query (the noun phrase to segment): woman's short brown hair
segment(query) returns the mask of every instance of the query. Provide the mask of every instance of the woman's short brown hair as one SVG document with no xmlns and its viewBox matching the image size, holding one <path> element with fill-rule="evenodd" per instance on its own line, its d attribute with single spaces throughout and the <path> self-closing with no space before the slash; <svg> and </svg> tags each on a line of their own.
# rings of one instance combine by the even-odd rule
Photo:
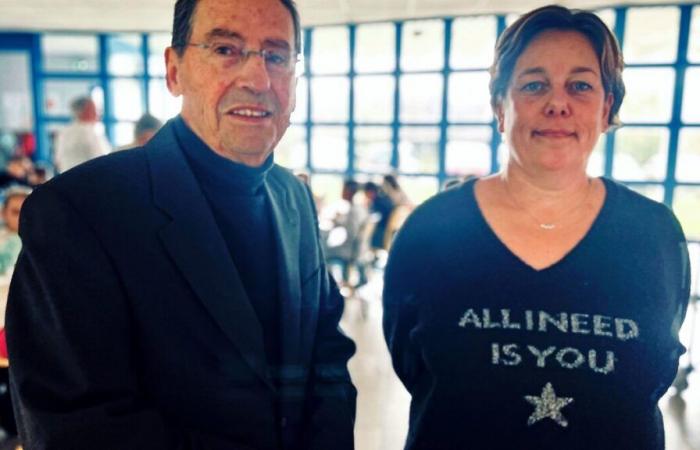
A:
<svg viewBox="0 0 700 450">
<path fill-rule="evenodd" d="M 491 78 L 490 82 L 491 106 L 495 109 L 505 98 L 517 60 L 534 38 L 544 31 L 559 30 L 579 32 L 589 40 L 599 60 L 602 82 L 606 96 L 612 93 L 613 101 L 608 119 L 609 125 L 619 125 L 618 113 L 625 94 L 625 88 L 622 75 L 624 65 L 622 55 L 616 38 L 599 17 L 590 12 L 570 9 L 556 5 L 551 5 L 536 9 L 522 16 L 503 32 L 496 44 L 494 61 L 490 69 Z"/>
</svg>

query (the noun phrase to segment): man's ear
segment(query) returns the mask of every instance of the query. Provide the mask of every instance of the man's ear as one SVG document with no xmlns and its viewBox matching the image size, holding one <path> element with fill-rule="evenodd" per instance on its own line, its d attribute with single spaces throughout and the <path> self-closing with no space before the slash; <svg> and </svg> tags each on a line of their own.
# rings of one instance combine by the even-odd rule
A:
<svg viewBox="0 0 700 450">
<path fill-rule="evenodd" d="M 167 87 L 171 94 L 176 97 L 182 94 L 182 91 L 179 78 L 180 58 L 173 47 L 167 47 L 164 54 L 166 67 L 166 79 Z"/>
</svg>

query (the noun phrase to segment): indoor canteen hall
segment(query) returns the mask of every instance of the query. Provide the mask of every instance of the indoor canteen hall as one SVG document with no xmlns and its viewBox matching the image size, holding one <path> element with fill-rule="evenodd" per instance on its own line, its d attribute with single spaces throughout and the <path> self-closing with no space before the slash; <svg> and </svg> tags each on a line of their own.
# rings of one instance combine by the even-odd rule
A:
<svg viewBox="0 0 700 450">
<path fill-rule="evenodd" d="M 0 0 L 0 450 L 68 449 L 451 450 L 700 450 L 700 2 L 675 0 L 572 0 L 559 5 L 533 0 L 149 0 Z"/>
</svg>

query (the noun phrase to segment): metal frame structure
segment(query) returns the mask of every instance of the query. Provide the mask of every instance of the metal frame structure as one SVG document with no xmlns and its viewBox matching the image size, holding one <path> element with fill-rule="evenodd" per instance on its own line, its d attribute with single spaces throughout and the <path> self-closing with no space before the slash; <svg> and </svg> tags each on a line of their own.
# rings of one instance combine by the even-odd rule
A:
<svg viewBox="0 0 700 450">
<path fill-rule="evenodd" d="M 355 133 L 358 126 L 372 126 L 391 127 L 391 167 L 398 175 L 410 177 L 434 177 L 440 186 L 448 177 L 446 162 L 449 126 L 482 126 L 491 128 L 491 172 L 498 171 L 498 151 L 501 141 L 495 120 L 488 122 L 452 122 L 448 120 L 449 78 L 451 74 L 486 70 L 486 67 L 474 69 L 455 69 L 450 66 L 452 43 L 452 25 L 456 17 L 441 18 L 444 28 L 444 66 L 438 71 L 405 71 L 401 69 L 402 36 L 406 21 L 392 22 L 395 29 L 395 49 L 396 65 L 393 71 L 371 74 L 390 76 L 394 78 L 393 121 L 384 124 L 362 123 L 355 121 L 355 80 L 358 75 L 355 66 L 355 57 L 357 24 L 343 25 L 348 27 L 350 68 L 346 74 L 323 75 L 311 73 L 315 28 L 303 29 L 306 90 L 306 121 L 298 125 L 305 129 L 307 163 L 306 170 L 312 174 L 323 174 L 351 177 L 358 175 L 369 177 L 381 174 L 364 172 L 356 167 Z M 47 81 L 62 80 L 94 80 L 104 93 L 104 120 L 108 137 L 114 142 L 115 126 L 118 122 L 114 115 L 114 93 L 111 88 L 111 81 L 118 79 L 132 79 L 140 82 L 142 95 L 141 100 L 144 112 L 151 110 L 149 90 L 151 80 L 164 78 L 149 72 L 149 34 L 140 33 L 140 45 L 137 50 L 143 61 L 143 72 L 135 77 L 110 74 L 108 70 L 109 52 L 108 40 L 112 34 L 92 34 L 98 38 L 99 69 L 93 73 L 46 72 L 44 68 L 41 44 L 42 35 L 35 33 L 0 33 L 0 48 L 15 48 L 27 50 L 31 53 L 34 99 L 35 132 L 38 137 L 38 159 L 49 160 L 47 128 L 51 124 L 68 122 L 70 117 L 47 116 L 44 112 L 44 86 Z M 685 74 L 689 67 L 700 67 L 700 62 L 690 63 L 687 57 L 693 9 L 700 7 L 692 4 L 672 5 L 680 10 L 679 36 L 676 62 L 667 64 L 630 64 L 630 68 L 664 67 L 674 69 L 675 79 L 671 119 L 669 123 L 629 123 L 625 125 L 637 127 L 662 127 L 669 130 L 668 162 L 664 179 L 657 181 L 620 180 L 630 185 L 659 186 L 664 188 L 663 202 L 672 206 L 676 188 L 680 186 L 700 187 L 700 182 L 678 182 L 675 177 L 680 128 L 700 127 L 700 123 L 683 123 L 681 116 L 683 104 Z M 400 101 L 402 96 L 400 79 L 405 74 L 438 73 L 443 81 L 442 96 L 435 101 L 440 102 L 441 118 L 437 123 L 410 123 L 401 121 Z M 436 173 L 401 173 L 399 147 L 401 129 L 406 126 L 417 127 L 427 126 L 439 129 L 438 154 L 438 168 Z M 349 102 L 348 121 L 315 123 L 312 110 L 313 98 L 312 80 L 326 76 L 343 76 L 349 80 Z M 318 126 L 341 126 L 346 128 L 348 136 L 347 167 L 343 170 L 323 170 L 313 166 L 313 129 Z M 605 160 L 603 175 L 612 177 L 615 158 L 616 130 L 608 135 L 605 146 Z M 615 33 L 620 43 L 624 45 L 626 19 L 629 6 L 615 8 Z M 507 16 L 501 15 L 491 16 L 496 18 L 498 35 L 505 29 Z"/>
</svg>

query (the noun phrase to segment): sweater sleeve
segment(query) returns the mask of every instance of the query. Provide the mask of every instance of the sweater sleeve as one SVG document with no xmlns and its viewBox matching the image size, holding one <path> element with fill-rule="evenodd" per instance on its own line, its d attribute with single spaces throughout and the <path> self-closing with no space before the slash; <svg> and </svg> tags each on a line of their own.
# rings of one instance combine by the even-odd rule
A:
<svg viewBox="0 0 700 450">
<path fill-rule="evenodd" d="M 415 340 L 416 331 L 419 325 L 419 319 L 416 287 L 421 276 L 414 267 L 419 258 L 427 257 L 417 248 L 420 240 L 414 230 L 413 221 L 409 220 L 397 235 L 392 245 L 384 279 L 383 304 L 384 308 L 383 327 L 385 337 L 392 359 L 394 370 L 408 391 L 412 393 L 412 388 L 424 367 Z"/>
</svg>

